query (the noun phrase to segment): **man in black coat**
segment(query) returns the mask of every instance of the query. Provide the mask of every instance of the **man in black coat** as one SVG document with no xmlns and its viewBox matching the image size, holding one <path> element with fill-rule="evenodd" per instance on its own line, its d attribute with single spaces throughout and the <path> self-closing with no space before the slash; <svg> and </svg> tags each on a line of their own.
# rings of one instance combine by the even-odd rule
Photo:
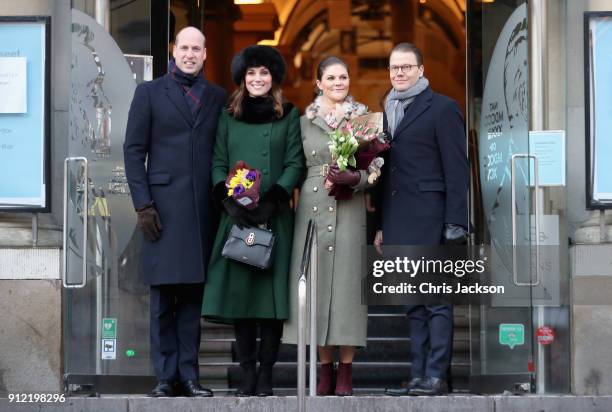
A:
<svg viewBox="0 0 612 412">
<path fill-rule="evenodd" d="M 124 150 L 125 168 L 134 206 L 138 215 L 138 225 L 144 233 L 141 267 L 144 282 L 150 286 L 150 332 L 151 356 L 158 383 L 149 396 L 172 396 L 177 383 L 185 396 L 212 396 L 212 392 L 199 385 L 198 358 L 200 339 L 200 316 L 206 269 L 216 227 L 215 210 L 213 206 L 210 174 L 212 150 L 219 116 L 226 99 L 226 92 L 206 80 L 202 68 L 206 57 L 205 36 L 195 27 L 186 27 L 178 33 L 173 51 L 174 61 L 170 61 L 168 75 L 139 85 L 136 89 L 129 113 Z"/>
<path fill-rule="evenodd" d="M 384 245 L 435 245 L 465 242 L 467 235 L 467 198 L 469 179 L 464 122 L 460 109 L 454 101 L 431 90 L 425 77 L 421 51 L 411 43 L 400 43 L 391 52 L 389 70 L 393 88 L 385 100 L 385 128 L 391 137 L 391 147 L 387 154 L 379 189 L 380 228 L 375 237 L 375 245 Z M 392 395 L 439 395 L 448 393 L 447 378 L 452 350 L 453 322 L 452 305 L 413 305 L 408 308 L 410 328 L 412 363 L 412 379 L 407 388 L 389 389 L 385 393 Z"/>
</svg>

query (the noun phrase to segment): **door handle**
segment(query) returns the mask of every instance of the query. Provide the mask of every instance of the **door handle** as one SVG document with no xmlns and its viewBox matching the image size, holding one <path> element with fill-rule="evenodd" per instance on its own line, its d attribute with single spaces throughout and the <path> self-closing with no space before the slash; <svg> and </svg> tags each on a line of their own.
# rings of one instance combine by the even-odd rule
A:
<svg viewBox="0 0 612 412">
<path fill-rule="evenodd" d="M 535 155 L 523 154 L 513 154 L 511 160 L 511 206 L 512 228 L 512 243 L 513 283 L 517 286 L 525 286 L 530 287 L 540 285 L 539 268 L 539 201 L 537 197 L 539 192 L 538 160 Z M 518 278 L 517 257 L 516 249 L 517 243 L 517 229 L 516 222 L 517 218 L 516 201 L 516 158 L 534 159 L 534 179 L 535 201 L 535 276 L 535 282 L 520 282 Z"/>
<path fill-rule="evenodd" d="M 88 230 L 88 191 L 89 187 L 88 172 L 88 160 L 84 157 L 67 157 L 64 162 L 64 190 L 63 227 L 63 249 L 62 260 L 63 264 L 62 277 L 62 281 L 64 288 L 82 288 L 86 286 L 87 280 L 87 268 Z M 83 241 L 82 264 L 82 280 L 78 283 L 67 283 L 67 265 L 68 235 L 68 192 L 68 165 L 72 162 L 83 162 L 84 167 L 83 182 Z"/>
</svg>

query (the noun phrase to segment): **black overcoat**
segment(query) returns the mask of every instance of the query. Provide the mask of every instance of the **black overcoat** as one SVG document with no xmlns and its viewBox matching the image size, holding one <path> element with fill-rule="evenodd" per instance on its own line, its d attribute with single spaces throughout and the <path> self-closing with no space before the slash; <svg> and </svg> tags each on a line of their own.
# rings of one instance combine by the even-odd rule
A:
<svg viewBox="0 0 612 412">
<path fill-rule="evenodd" d="M 467 197 L 469 184 L 469 169 L 467 159 L 465 129 L 463 117 L 456 102 L 427 88 L 409 106 L 393 137 L 390 150 L 385 155 L 385 163 L 378 192 L 378 205 L 382 208 L 380 216 L 383 232 L 384 245 L 435 245 L 441 243 L 444 223 L 452 223 L 468 227 Z M 385 115 L 384 122 L 387 130 L 387 120 Z"/>
<path fill-rule="evenodd" d="M 200 110 L 197 116 L 193 116 L 180 87 L 168 74 L 158 79 L 140 84 L 136 89 L 130 109 L 124 146 L 125 169 L 134 205 L 137 209 L 153 200 L 160 216 L 163 227 L 159 241 L 151 242 L 145 237 L 142 249 L 141 270 L 145 284 L 154 285 L 204 282 L 206 270 L 216 228 L 216 212 L 213 205 L 210 173 L 212 152 L 219 116 L 226 99 L 225 90 L 206 81 Z"/>
</svg>

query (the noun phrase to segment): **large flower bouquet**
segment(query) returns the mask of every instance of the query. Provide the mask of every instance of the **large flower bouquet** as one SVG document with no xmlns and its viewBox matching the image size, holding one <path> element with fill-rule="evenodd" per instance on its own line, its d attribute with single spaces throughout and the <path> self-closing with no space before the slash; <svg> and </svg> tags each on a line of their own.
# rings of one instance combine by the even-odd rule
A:
<svg viewBox="0 0 612 412">
<path fill-rule="evenodd" d="M 351 120 L 343 127 L 330 132 L 330 139 L 329 148 L 332 159 L 337 165 L 341 172 L 350 167 L 357 170 L 368 170 L 368 180 L 372 185 L 381 174 L 381 168 L 384 163 L 383 158 L 377 155 L 389 148 L 389 144 L 383 132 L 383 116 L 382 111 L 360 116 Z M 330 196 L 335 196 L 336 200 L 349 199 L 352 195 L 353 190 L 348 187 L 337 187 L 327 180 L 325 184 Z"/>
<path fill-rule="evenodd" d="M 239 204 L 247 209 L 251 210 L 257 207 L 260 195 L 260 186 L 261 174 L 259 170 L 251 168 L 243 161 L 238 161 L 230 171 L 226 180 L 225 185 L 228 190 L 227 195 L 231 197 Z"/>
</svg>

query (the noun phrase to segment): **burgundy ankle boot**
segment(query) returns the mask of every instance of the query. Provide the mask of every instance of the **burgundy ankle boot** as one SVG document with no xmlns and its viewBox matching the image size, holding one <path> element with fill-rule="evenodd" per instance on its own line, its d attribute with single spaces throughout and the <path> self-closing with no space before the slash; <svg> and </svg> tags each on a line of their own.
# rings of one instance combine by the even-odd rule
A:
<svg viewBox="0 0 612 412">
<path fill-rule="evenodd" d="M 325 364 L 321 364 L 319 372 L 319 382 L 317 386 L 317 396 L 327 396 L 334 394 L 335 381 L 334 383 L 334 373 L 333 362 Z"/>
<path fill-rule="evenodd" d="M 337 378 L 335 392 L 335 396 L 350 396 L 353 394 L 352 377 L 352 363 L 342 363 L 340 362 L 338 366 L 337 373 Z"/>
</svg>

